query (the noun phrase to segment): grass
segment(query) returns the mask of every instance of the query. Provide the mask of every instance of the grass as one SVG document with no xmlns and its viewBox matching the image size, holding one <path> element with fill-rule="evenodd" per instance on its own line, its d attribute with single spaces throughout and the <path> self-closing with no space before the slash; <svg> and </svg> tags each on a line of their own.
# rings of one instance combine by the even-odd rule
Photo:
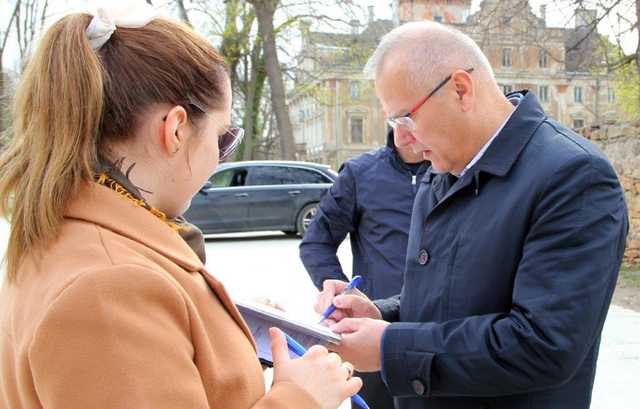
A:
<svg viewBox="0 0 640 409">
<path fill-rule="evenodd" d="M 640 265 L 628 265 L 624 264 L 621 268 L 619 276 L 619 283 L 627 287 L 636 287 L 640 288 Z"/>
</svg>

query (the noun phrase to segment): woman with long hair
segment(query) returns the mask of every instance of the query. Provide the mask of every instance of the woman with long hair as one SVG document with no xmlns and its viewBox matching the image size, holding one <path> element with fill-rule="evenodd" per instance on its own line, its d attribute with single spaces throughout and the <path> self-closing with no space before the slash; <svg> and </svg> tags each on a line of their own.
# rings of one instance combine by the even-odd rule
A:
<svg viewBox="0 0 640 409">
<path fill-rule="evenodd" d="M 102 11 L 94 16 L 83 13 L 68 15 L 51 26 L 24 70 L 14 101 L 11 144 L 0 157 L 0 213 L 10 218 L 11 230 L 6 260 L 7 280 L 0 295 L 0 409 L 35 408 L 129 408 L 176 409 L 319 408 L 334 409 L 361 387 L 361 380 L 351 377 L 352 366 L 321 347 L 313 347 L 304 357 L 290 361 L 283 333 L 271 329 L 275 382 L 266 394 L 263 375 L 251 334 L 222 285 L 204 269 L 203 239 L 199 232 L 180 217 L 220 160 L 229 155 L 242 138 L 242 130 L 230 126 L 231 92 L 229 76 L 222 56 L 203 38 L 181 24 L 143 12 L 115 18 Z"/>
</svg>

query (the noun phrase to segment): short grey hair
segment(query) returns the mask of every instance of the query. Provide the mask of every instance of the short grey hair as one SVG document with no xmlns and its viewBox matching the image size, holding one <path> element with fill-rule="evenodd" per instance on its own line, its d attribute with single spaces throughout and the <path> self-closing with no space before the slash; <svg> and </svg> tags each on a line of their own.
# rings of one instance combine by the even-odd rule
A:
<svg viewBox="0 0 640 409">
<path fill-rule="evenodd" d="M 398 55 L 411 56 L 412 62 L 408 65 L 408 77 L 409 85 L 413 87 L 418 86 L 426 87 L 445 78 L 457 69 L 467 69 L 473 67 L 476 72 L 486 74 L 480 76 L 481 80 L 490 80 L 495 82 L 493 70 L 488 60 L 477 44 L 468 36 L 453 28 L 439 23 L 427 21 L 405 23 L 385 35 L 365 66 L 364 73 L 367 78 L 375 80 L 390 55 Z"/>
</svg>

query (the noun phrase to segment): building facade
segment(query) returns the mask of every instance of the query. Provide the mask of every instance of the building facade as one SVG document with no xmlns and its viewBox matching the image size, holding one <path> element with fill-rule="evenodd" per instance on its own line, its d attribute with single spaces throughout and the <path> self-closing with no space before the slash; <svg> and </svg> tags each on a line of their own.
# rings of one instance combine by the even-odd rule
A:
<svg viewBox="0 0 640 409">
<path fill-rule="evenodd" d="M 383 111 L 375 95 L 372 82 L 363 79 L 362 68 L 382 37 L 398 24 L 410 21 L 429 20 L 451 25 L 472 37 L 487 56 L 493 68 L 498 83 L 505 93 L 520 89 L 528 89 L 535 92 L 549 115 L 570 127 L 579 128 L 617 117 L 613 81 L 606 73 L 598 74 L 592 68 L 597 61 L 597 50 L 602 39 L 593 28 L 596 13 L 591 10 L 577 10 L 574 28 L 555 28 L 546 26 L 546 10 L 542 6 L 537 17 L 526 0 L 484 0 L 476 13 L 470 14 L 471 0 L 396 0 L 393 4 L 393 21 L 374 20 L 371 7 L 368 22 L 362 27 L 354 20 L 350 34 L 319 33 L 311 31 L 309 25 L 303 26 L 303 46 L 300 55 L 301 72 L 297 78 L 296 88 L 290 97 L 290 111 L 300 159 L 330 164 L 336 168 L 347 159 L 384 144 L 386 130 Z"/>
</svg>

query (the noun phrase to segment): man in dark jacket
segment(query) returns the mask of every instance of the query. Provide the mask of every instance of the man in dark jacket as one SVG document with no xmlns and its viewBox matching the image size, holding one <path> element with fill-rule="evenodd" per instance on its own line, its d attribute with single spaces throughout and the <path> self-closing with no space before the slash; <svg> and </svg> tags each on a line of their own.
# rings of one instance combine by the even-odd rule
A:
<svg viewBox="0 0 640 409">
<path fill-rule="evenodd" d="M 412 213 L 404 285 L 399 297 L 371 302 L 362 294 L 335 296 L 344 286 L 335 280 L 327 284 L 319 299 L 318 310 L 333 302 L 338 308 L 332 329 L 344 335 L 337 351 L 361 370 L 379 370 L 400 409 L 525 409 L 585 409 L 589 408 L 601 333 L 624 251 L 628 223 L 623 191 L 612 167 L 598 147 L 548 117 L 532 92 L 502 96 L 486 58 L 470 38 L 452 29 L 434 23 L 422 22 L 403 25 L 384 37 L 370 63 L 375 72 L 376 90 L 395 133 L 412 134 L 416 145 L 432 163 L 432 171 L 421 182 Z M 416 86 L 418 78 L 425 78 L 424 88 Z"/>
<path fill-rule="evenodd" d="M 394 133 L 390 131 L 387 138 L 387 146 L 364 154 L 348 161 L 341 167 L 339 176 L 318 206 L 318 212 L 305 234 L 300 247 L 300 257 L 316 287 L 321 290 L 326 279 L 348 281 L 336 254 L 339 246 L 349 233 L 353 259 L 352 271 L 354 275 L 360 275 L 364 278 L 360 289 L 368 296 L 375 299 L 389 297 L 401 292 L 411 212 L 417 188 L 417 182 L 423 178 L 429 164 L 423 160 L 421 152 L 414 152 L 407 139 L 398 134 L 399 138 L 394 139 Z M 393 400 L 377 372 L 369 374 L 358 374 L 363 378 L 364 386 L 360 393 L 372 409 L 382 409 L 393 408 Z"/>
</svg>

